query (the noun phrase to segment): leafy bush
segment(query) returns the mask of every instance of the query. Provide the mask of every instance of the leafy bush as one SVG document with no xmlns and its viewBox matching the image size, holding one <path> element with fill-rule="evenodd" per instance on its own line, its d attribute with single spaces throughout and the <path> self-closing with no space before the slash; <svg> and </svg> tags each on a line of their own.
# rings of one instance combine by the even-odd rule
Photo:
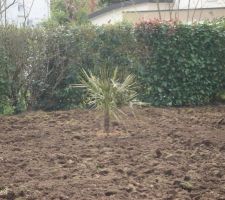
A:
<svg viewBox="0 0 225 200">
<path fill-rule="evenodd" d="M 201 24 L 187 25 L 171 22 L 164 22 L 154 21 L 142 22 L 134 27 L 128 24 L 120 24 L 97 27 L 91 25 L 79 26 L 69 26 L 65 27 L 52 25 L 48 27 L 36 29 L 18 28 L 12 26 L 0 27 L 0 113 L 10 112 L 17 113 L 29 109 L 42 109 L 46 110 L 65 109 L 79 106 L 83 106 L 82 101 L 86 94 L 83 90 L 73 88 L 69 85 L 79 83 L 79 74 L 80 70 L 92 71 L 107 66 L 112 72 L 118 68 L 120 78 L 125 79 L 124 74 L 134 73 L 140 86 L 138 92 L 142 102 L 147 102 L 159 106 L 205 105 L 211 102 L 220 92 L 225 90 L 225 24 L 224 19 Z"/>
<path fill-rule="evenodd" d="M 224 58 L 225 52 L 225 26 L 219 26 L 217 22 L 213 23 L 207 23 L 192 25 L 186 25 L 173 22 L 167 22 L 163 23 L 158 21 L 149 21 L 138 24 L 135 29 L 136 37 L 139 43 L 139 47 L 146 50 L 147 53 L 142 56 L 139 56 L 141 64 L 139 72 L 140 80 L 145 92 L 143 93 L 142 97 L 146 102 L 150 102 L 155 105 L 173 106 L 196 105 L 203 105 L 209 103 L 213 98 L 225 85 L 225 62 Z"/>
<path fill-rule="evenodd" d="M 1 82 L 0 87 L 2 92 L 0 92 L 0 96 L 2 108 L 1 113 L 4 113 L 4 108 L 9 111 L 10 110 L 14 113 L 18 113 L 27 109 L 30 95 L 31 93 L 31 86 L 34 80 L 33 78 L 35 73 L 41 69 L 40 60 L 43 62 L 44 58 L 44 50 L 43 46 L 44 42 L 42 32 L 38 30 L 34 29 L 24 28 L 17 28 L 13 26 L 8 26 L 4 27 L 0 27 L 0 70 L 1 73 L 0 78 Z"/>
<path fill-rule="evenodd" d="M 71 88 L 70 85 L 79 82 L 79 73 L 82 68 L 86 70 L 92 70 L 103 67 L 106 65 L 113 69 L 118 66 L 120 72 L 129 71 L 130 66 L 132 66 L 132 60 L 130 52 L 134 39 L 131 33 L 132 27 L 125 24 L 121 24 L 114 26 L 99 27 L 89 26 L 78 26 L 68 28 L 64 27 L 53 27 L 45 30 L 46 38 L 46 54 L 45 56 L 47 60 L 43 69 L 38 72 L 43 74 L 38 76 L 37 81 L 36 90 L 40 91 L 36 101 L 37 108 L 45 109 L 49 110 L 70 108 L 81 105 L 85 94 L 82 90 Z M 44 78 L 47 73 L 48 77 Z M 39 78 L 43 76 L 43 80 Z"/>
</svg>

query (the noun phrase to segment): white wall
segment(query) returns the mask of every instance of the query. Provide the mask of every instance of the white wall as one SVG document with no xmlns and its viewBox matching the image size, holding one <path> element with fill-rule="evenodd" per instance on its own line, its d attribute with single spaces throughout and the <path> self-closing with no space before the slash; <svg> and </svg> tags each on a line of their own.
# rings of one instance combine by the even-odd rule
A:
<svg viewBox="0 0 225 200">
<path fill-rule="evenodd" d="M 98 16 L 94 18 L 91 18 L 91 22 L 96 25 L 101 25 L 110 23 L 112 24 L 117 22 L 121 22 L 123 19 L 123 12 L 132 11 L 142 11 L 157 10 L 157 4 L 153 3 L 142 3 L 144 4 L 139 4 L 118 9 L 116 9 Z M 175 9 L 179 7 L 181 9 L 187 9 L 189 5 L 189 9 L 200 8 L 208 8 L 225 7 L 225 0 L 190 0 L 190 4 L 189 4 L 189 0 L 174 0 L 174 4 L 164 3 L 160 3 L 160 9 L 163 10 L 167 10 L 170 8 L 168 7 L 173 7 Z M 178 1 L 179 2 L 181 3 L 179 5 Z"/>
<path fill-rule="evenodd" d="M 109 12 L 103 14 L 91 19 L 91 22 L 96 25 L 100 25 L 110 23 L 114 23 L 119 22 L 123 20 L 123 12 L 130 11 L 140 11 L 153 10 L 157 10 L 157 5 L 154 3 L 145 3 L 141 4 L 133 5 L 118 9 L 113 10 Z M 168 3 L 161 3 L 161 9 L 168 9 Z"/>
<path fill-rule="evenodd" d="M 27 22 L 28 22 L 30 26 L 34 26 L 41 22 L 42 21 L 48 19 L 48 18 L 50 15 L 50 0 L 25 0 L 25 13 L 29 13 L 30 7 L 31 9 L 31 11 Z M 24 15 L 23 4 L 23 0 L 17 0 L 17 2 L 7 10 L 6 15 L 7 23 L 11 24 L 15 24 L 19 26 L 23 24 L 24 22 Z M 8 0 L 8 4 L 9 4 L 14 0 Z M 33 4 L 32 6 L 32 1 L 34 1 Z M 18 8 L 20 7 L 21 9 Z M 4 18 L 4 13 L 3 16 Z"/>
<path fill-rule="evenodd" d="M 190 0 L 190 6 L 189 6 L 191 9 L 200 8 L 212 8 L 225 7 L 225 0 Z M 189 2 L 189 0 L 180 0 L 180 5 L 180 9 L 186 9 L 188 8 Z M 176 7 L 177 5 L 178 7 L 179 1 L 179 0 L 175 0 Z"/>
</svg>

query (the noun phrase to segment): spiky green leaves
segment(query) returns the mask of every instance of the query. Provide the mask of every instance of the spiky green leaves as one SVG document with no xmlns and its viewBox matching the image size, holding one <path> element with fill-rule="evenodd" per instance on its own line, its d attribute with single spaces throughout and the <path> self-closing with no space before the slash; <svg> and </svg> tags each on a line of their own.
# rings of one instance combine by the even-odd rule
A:
<svg viewBox="0 0 225 200">
<path fill-rule="evenodd" d="M 110 72 L 108 69 L 104 68 L 105 69 L 100 69 L 98 75 L 95 75 L 91 72 L 87 72 L 84 70 L 82 70 L 82 86 L 86 88 L 88 93 L 88 104 L 93 107 L 98 109 L 104 112 L 104 123 L 105 131 L 108 132 L 109 130 L 109 120 L 111 115 L 118 119 L 120 118 L 120 114 L 124 114 L 122 110 L 120 109 L 122 106 L 130 104 L 137 97 L 136 88 L 136 84 L 134 75 L 129 75 L 124 78 L 124 80 L 121 80 L 118 75 L 118 71 L 117 67 L 114 71 Z"/>
</svg>

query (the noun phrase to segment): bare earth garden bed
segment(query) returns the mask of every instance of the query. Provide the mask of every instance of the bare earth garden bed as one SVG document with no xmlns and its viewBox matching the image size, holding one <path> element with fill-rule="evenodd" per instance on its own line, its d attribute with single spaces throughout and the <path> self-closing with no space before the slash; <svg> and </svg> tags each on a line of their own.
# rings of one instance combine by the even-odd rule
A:
<svg viewBox="0 0 225 200">
<path fill-rule="evenodd" d="M 122 123 L 113 122 L 112 133 L 107 137 L 102 133 L 100 115 L 94 111 L 77 110 L 52 112 L 32 112 L 16 116 L 0 117 L 0 199 L 35 200 L 87 200 L 91 199 L 104 200 L 131 200 L 136 199 L 161 200 L 225 200 L 225 105 L 215 107 L 191 108 L 144 108 L 135 110 L 136 115 L 129 113 Z"/>
</svg>

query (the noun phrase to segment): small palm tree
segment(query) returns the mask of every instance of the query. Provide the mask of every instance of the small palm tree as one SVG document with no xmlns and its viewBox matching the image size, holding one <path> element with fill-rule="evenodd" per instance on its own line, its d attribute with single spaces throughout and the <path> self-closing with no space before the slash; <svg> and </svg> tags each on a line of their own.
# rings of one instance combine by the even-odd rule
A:
<svg viewBox="0 0 225 200">
<path fill-rule="evenodd" d="M 135 90 L 136 84 L 134 75 L 129 75 L 125 77 L 123 81 L 120 81 L 117 68 L 112 72 L 107 69 L 101 69 L 97 77 L 91 72 L 87 72 L 84 70 L 82 70 L 82 77 L 81 82 L 82 82 L 81 86 L 87 88 L 88 98 L 88 104 L 104 112 L 104 131 L 109 134 L 110 122 L 110 117 L 113 116 L 117 119 L 119 119 L 120 114 L 124 114 L 120 108 L 125 105 L 127 105 L 134 101 L 137 96 L 137 94 Z"/>
</svg>

